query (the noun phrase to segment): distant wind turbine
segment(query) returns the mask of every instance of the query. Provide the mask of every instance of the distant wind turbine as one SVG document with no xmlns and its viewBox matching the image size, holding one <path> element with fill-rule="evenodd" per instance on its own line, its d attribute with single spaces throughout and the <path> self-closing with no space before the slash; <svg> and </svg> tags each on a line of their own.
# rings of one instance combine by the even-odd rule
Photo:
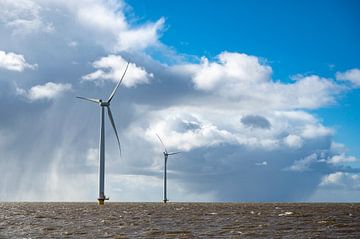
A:
<svg viewBox="0 0 360 239">
<path fill-rule="evenodd" d="M 164 195 L 163 202 L 166 203 L 167 203 L 168 199 L 167 198 L 167 162 L 168 156 L 178 154 L 181 152 L 176 152 L 168 153 L 168 152 L 165 145 L 158 134 L 156 134 L 156 135 L 160 141 L 164 148 L 164 153 L 163 151 L 164 159 L 164 186 L 163 191 L 164 189 Z"/>
<path fill-rule="evenodd" d="M 99 149 L 100 147 L 99 154 L 99 161 L 100 165 L 99 170 L 99 194 L 98 201 L 99 205 L 104 205 L 104 201 L 110 199 L 105 197 L 104 189 L 105 171 L 105 140 L 104 117 L 104 111 L 106 106 L 109 118 L 109 119 L 114 130 L 118 145 L 120 152 L 121 156 L 121 147 L 118 135 L 113 118 L 110 108 L 110 103 L 123 80 L 129 65 L 129 61 L 126 66 L 125 70 L 120 80 L 117 84 L 106 102 L 101 99 L 96 99 L 77 96 L 77 98 L 99 104 L 101 108 L 100 121 L 100 134 Z"/>
</svg>

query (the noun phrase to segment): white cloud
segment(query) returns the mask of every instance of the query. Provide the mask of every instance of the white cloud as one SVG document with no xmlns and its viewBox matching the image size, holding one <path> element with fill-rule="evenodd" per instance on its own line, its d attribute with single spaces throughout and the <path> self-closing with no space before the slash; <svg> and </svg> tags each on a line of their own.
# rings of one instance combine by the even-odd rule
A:
<svg viewBox="0 0 360 239">
<path fill-rule="evenodd" d="M 141 50 L 146 48 L 150 46 L 156 46 L 158 43 L 159 33 L 163 28 L 165 22 L 164 18 L 160 18 L 158 21 L 153 24 L 148 24 L 135 29 L 126 30 L 118 34 L 118 41 L 114 49 L 117 51 L 134 50 Z"/>
<path fill-rule="evenodd" d="M 128 25 L 124 15 L 121 8 L 121 0 L 119 3 L 99 1 L 89 1 L 91 2 L 84 1 L 80 1 L 75 3 L 67 3 L 69 8 L 70 8 L 76 12 L 76 16 L 81 23 L 85 26 L 93 28 L 94 31 L 103 31 L 114 34 L 127 29 Z"/>
<path fill-rule="evenodd" d="M 345 174 L 342 172 L 338 172 L 334 173 L 324 176 L 322 180 L 320 185 L 325 186 L 325 185 L 338 184 L 340 183 L 341 179 Z"/>
<path fill-rule="evenodd" d="M 185 112 L 179 113 L 181 109 L 177 109 L 171 112 L 159 112 L 158 115 L 164 115 L 164 117 L 152 123 L 145 133 L 149 139 L 153 139 L 153 143 L 158 144 L 157 139 L 152 136 L 158 134 L 166 140 L 166 144 L 178 150 L 189 151 L 196 148 L 215 145 L 221 142 L 226 142 L 234 140 L 233 135 L 225 130 L 221 130 L 211 123 L 199 119 L 194 115 L 189 114 Z"/>
<path fill-rule="evenodd" d="M 270 66 L 262 63 L 258 57 L 237 53 L 224 52 L 218 55 L 219 62 L 211 62 L 204 56 L 199 64 L 189 64 L 174 66 L 172 70 L 176 73 L 186 74 L 190 75 L 196 89 L 205 91 L 216 94 L 222 97 L 237 100 L 242 107 L 270 109 L 313 109 L 335 103 L 335 96 L 345 89 L 328 79 L 314 75 L 310 76 L 297 76 L 293 83 L 287 83 L 276 82 L 271 79 L 272 70 Z"/>
<path fill-rule="evenodd" d="M 332 156 L 328 162 L 332 164 L 341 164 L 355 162 L 357 161 L 357 158 L 353 156 L 347 156 L 344 154 L 339 154 L 341 155 L 336 155 Z"/>
<path fill-rule="evenodd" d="M 260 63 L 257 57 L 251 56 L 245 54 L 225 52 L 218 55 L 219 63 L 215 62 L 210 63 L 207 58 L 203 57 L 200 64 L 195 68 L 195 72 L 193 72 L 193 78 L 196 88 L 203 90 L 213 90 L 217 88 L 222 88 L 224 84 L 233 86 L 234 87 L 241 87 L 241 85 L 250 82 L 255 83 L 259 83 L 268 81 L 272 72 L 271 67 L 260 64 Z"/>
<path fill-rule="evenodd" d="M 275 111 L 274 113 L 277 117 L 282 118 L 286 118 L 287 120 L 288 121 L 294 123 L 299 124 L 307 122 L 308 123 L 312 123 L 312 124 L 317 122 L 317 120 L 314 116 L 307 112 L 303 111 L 296 110 L 293 110 L 289 111 Z"/>
<path fill-rule="evenodd" d="M 326 127 L 320 124 L 309 124 L 304 127 L 302 133 L 302 137 L 310 139 L 313 138 L 321 137 L 326 136 L 333 134 L 333 130 Z"/>
<path fill-rule="evenodd" d="M 347 189 L 354 190 L 360 190 L 360 175 L 355 173 L 340 172 L 336 172 L 327 175 L 322 178 L 320 185 L 320 187 L 329 188 L 339 188 L 343 190 Z"/>
<path fill-rule="evenodd" d="M 130 24 L 124 13 L 124 9 L 125 3 L 122 1 L 107 1 L 95 0 L 85 1 L 82 0 L 78 1 L 68 1 L 57 3 L 61 5 L 65 5 L 70 12 L 74 15 L 78 23 L 85 28 L 91 31 L 91 34 L 96 34 L 97 40 L 106 48 L 112 51 L 140 51 L 149 47 L 159 45 L 159 34 L 163 28 L 164 24 L 164 18 L 160 18 L 158 21 L 139 25 L 134 27 Z"/>
<path fill-rule="evenodd" d="M 310 76 L 300 77 L 292 84 L 284 85 L 279 83 L 279 87 L 282 89 L 278 93 L 283 95 L 283 104 L 286 100 L 290 106 L 298 108 L 313 109 L 321 107 L 332 104 L 336 102 L 335 96 L 340 93 L 344 88 L 334 83 L 329 79 L 324 78 L 314 75 Z"/>
<path fill-rule="evenodd" d="M 10 0 L 2 0 L 0 3 L 0 21 L 4 23 L 8 27 L 12 29 L 13 34 L 26 34 L 38 31 L 49 32 L 53 31 L 54 27 L 52 23 L 48 23 L 43 20 L 40 13 L 43 9 L 39 4 L 34 1 L 28 0 L 18 0 L 14 1 Z"/>
<path fill-rule="evenodd" d="M 292 148 L 299 148 L 303 145 L 303 141 L 302 138 L 297 135 L 293 135 L 291 134 L 287 136 L 284 140 L 285 144 Z"/>
<path fill-rule="evenodd" d="M 13 71 L 18 71 L 20 72 L 26 69 L 27 68 L 31 69 L 35 69 L 37 66 L 36 64 L 32 65 L 27 63 L 23 55 L 10 52 L 6 53 L 6 52 L 0 50 L 0 68 L 1 68 Z"/>
<path fill-rule="evenodd" d="M 107 0 L 108 1 L 98 0 L 59 1 L 31 0 L 19 0 L 15 1 L 7 0 L 2 0 L 0 3 L 0 21 L 4 22 L 6 26 L 12 29 L 14 34 L 27 34 L 40 31 L 45 32 L 53 32 L 55 29 L 54 24 L 46 19 L 52 19 L 51 15 L 61 16 L 71 20 L 73 26 L 83 30 L 84 35 L 90 35 L 95 41 L 111 51 L 140 51 L 151 46 L 161 45 L 159 42 L 160 33 L 164 25 L 164 18 L 161 18 L 155 22 L 149 22 L 145 24 L 139 24 L 135 27 L 130 24 L 124 13 L 125 2 L 121 1 Z"/>
<path fill-rule="evenodd" d="M 284 148 L 284 150 L 293 149 L 301 149 L 309 140 L 316 140 L 331 136 L 330 130 L 318 123 L 316 119 L 307 115 L 307 113 L 303 112 L 276 112 L 267 111 L 261 119 L 269 119 L 265 122 L 272 122 L 270 128 L 254 127 L 250 127 L 242 122 L 243 116 L 256 115 L 256 109 L 251 111 L 233 108 L 228 108 L 211 104 L 206 106 L 201 103 L 198 106 L 194 105 L 174 106 L 166 109 L 143 112 L 141 114 L 150 121 L 142 131 L 138 131 L 140 135 L 146 133 L 150 138 L 156 133 L 162 135 L 176 148 L 187 151 L 203 147 L 216 146 L 220 144 L 228 144 L 241 146 L 249 149 L 274 150 Z M 315 134 L 305 133 L 310 129 L 314 130 Z"/>
<path fill-rule="evenodd" d="M 339 80 L 345 81 L 349 81 L 356 87 L 360 87 L 360 69 L 354 68 L 355 69 L 351 69 L 344 72 L 337 72 L 336 75 L 336 79 Z"/>
<path fill-rule="evenodd" d="M 68 91 L 72 89 L 72 88 L 71 84 L 66 83 L 66 84 L 59 83 L 47 82 L 46 84 L 42 85 L 38 85 L 34 86 L 27 91 L 23 89 L 19 88 L 17 88 L 17 93 L 26 97 L 30 100 L 32 101 L 44 99 L 53 99 Z"/>
<path fill-rule="evenodd" d="M 110 55 L 99 60 L 94 62 L 92 66 L 98 70 L 92 73 L 86 75 L 81 78 L 84 80 L 92 81 L 105 80 L 111 80 L 117 83 L 121 78 L 123 74 L 126 67 L 127 62 L 120 56 L 114 55 Z M 130 63 L 125 77 L 122 84 L 128 87 L 133 87 L 139 84 L 148 83 L 152 77 L 153 79 L 153 74 L 145 71 L 142 67 L 138 67 L 135 63 Z"/>
</svg>

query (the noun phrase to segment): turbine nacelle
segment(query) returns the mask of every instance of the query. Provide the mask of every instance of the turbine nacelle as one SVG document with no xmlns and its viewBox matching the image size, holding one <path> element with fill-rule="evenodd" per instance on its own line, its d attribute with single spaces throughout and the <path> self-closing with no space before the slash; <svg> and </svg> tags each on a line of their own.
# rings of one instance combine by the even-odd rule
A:
<svg viewBox="0 0 360 239">
<path fill-rule="evenodd" d="M 110 106 L 110 102 L 105 101 L 104 103 L 102 100 L 99 100 L 99 105 L 105 107 L 106 107 Z"/>
<path fill-rule="evenodd" d="M 109 107 L 110 105 L 110 101 L 108 100 L 109 101 L 104 101 L 101 99 L 89 98 L 85 97 L 77 96 L 77 98 L 89 101 L 95 103 L 99 104 L 100 106 Z"/>
<path fill-rule="evenodd" d="M 163 152 L 163 153 L 166 158 L 171 155 L 179 154 L 181 152 L 173 152 L 169 153 L 167 152 Z"/>
</svg>

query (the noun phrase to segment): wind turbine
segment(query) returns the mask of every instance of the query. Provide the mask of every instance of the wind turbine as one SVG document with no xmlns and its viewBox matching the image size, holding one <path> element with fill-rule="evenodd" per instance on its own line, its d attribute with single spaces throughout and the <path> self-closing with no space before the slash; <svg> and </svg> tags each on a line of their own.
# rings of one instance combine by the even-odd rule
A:
<svg viewBox="0 0 360 239">
<path fill-rule="evenodd" d="M 104 116 L 105 108 L 107 108 L 108 116 L 116 136 L 117 141 L 120 152 L 121 157 L 121 148 L 119 139 L 118 135 L 113 118 L 110 107 L 110 103 L 123 80 L 129 65 L 129 61 L 126 66 L 125 70 L 120 80 L 115 87 L 112 92 L 107 101 L 103 101 L 102 99 L 96 99 L 77 96 L 77 98 L 99 104 L 101 108 L 100 115 L 100 134 L 99 149 L 100 147 L 99 154 L 99 161 L 100 165 L 99 170 L 99 190 L 98 205 L 104 205 L 104 200 L 109 200 L 109 198 L 105 197 L 104 189 L 105 171 L 105 137 L 104 120 Z"/>
<path fill-rule="evenodd" d="M 158 134 L 156 134 L 156 135 L 160 141 L 164 148 L 164 153 L 163 151 L 164 159 L 164 191 L 164 195 L 163 202 L 166 203 L 167 203 L 168 199 L 167 198 L 167 162 L 168 156 L 178 154 L 181 152 L 176 152 L 168 153 L 168 152 L 165 145 Z"/>
</svg>

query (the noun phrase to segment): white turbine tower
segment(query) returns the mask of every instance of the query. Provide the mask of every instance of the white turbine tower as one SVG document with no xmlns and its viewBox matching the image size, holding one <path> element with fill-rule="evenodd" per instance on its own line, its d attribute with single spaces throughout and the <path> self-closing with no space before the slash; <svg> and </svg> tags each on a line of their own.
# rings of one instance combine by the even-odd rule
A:
<svg viewBox="0 0 360 239">
<path fill-rule="evenodd" d="M 121 156 L 121 148 L 119 139 L 118 135 L 113 118 L 110 108 L 110 103 L 114 96 L 118 88 L 122 82 L 128 68 L 129 61 L 126 66 L 125 70 L 120 80 L 117 84 L 106 102 L 101 99 L 96 99 L 77 96 L 77 98 L 89 101 L 95 103 L 99 104 L 101 108 L 100 119 L 100 130 L 99 153 L 99 165 L 100 163 L 99 172 L 99 194 L 98 201 L 99 205 L 104 205 L 104 201 L 110 199 L 105 197 L 104 189 L 105 173 L 105 137 L 104 120 L 104 116 L 105 106 L 107 109 L 109 119 L 114 130 L 118 145 L 120 152 Z"/>
<path fill-rule="evenodd" d="M 156 135 L 160 141 L 164 148 L 164 153 L 163 151 L 164 159 L 164 179 L 163 198 L 164 196 L 163 201 L 165 204 L 168 201 L 167 196 L 167 162 L 168 156 L 178 154 L 181 152 L 176 152 L 168 153 L 168 152 L 165 145 L 158 134 L 156 134 Z"/>
</svg>

